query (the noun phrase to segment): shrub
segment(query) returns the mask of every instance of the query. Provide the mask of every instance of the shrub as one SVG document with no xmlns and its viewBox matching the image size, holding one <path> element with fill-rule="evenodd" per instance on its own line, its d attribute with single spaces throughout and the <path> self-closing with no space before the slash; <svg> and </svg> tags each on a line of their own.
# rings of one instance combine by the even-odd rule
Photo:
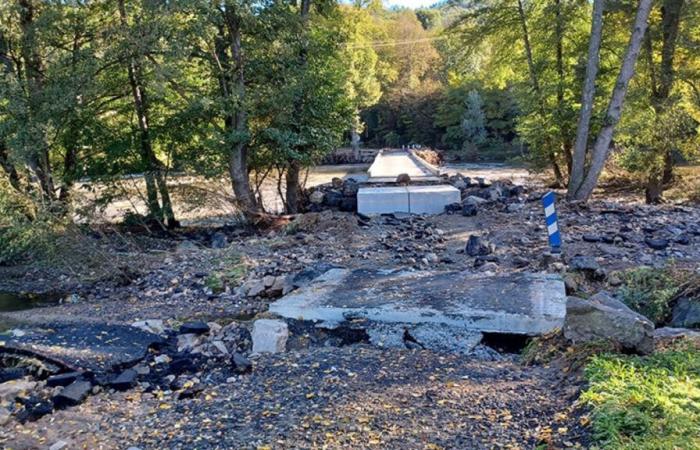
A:
<svg viewBox="0 0 700 450">
<path fill-rule="evenodd" d="M 43 254 L 50 250 L 56 225 L 55 219 L 49 211 L 33 202 L 31 198 L 14 190 L 5 179 L 0 178 L 0 265 L 7 265 L 22 262 L 33 256 Z"/>
<path fill-rule="evenodd" d="M 671 302 L 675 299 L 680 287 L 683 283 L 678 274 L 674 274 L 673 267 L 660 269 L 641 267 L 624 272 L 624 284 L 620 291 L 623 302 L 631 308 L 647 317 L 656 324 L 661 324 L 670 314 Z"/>
</svg>

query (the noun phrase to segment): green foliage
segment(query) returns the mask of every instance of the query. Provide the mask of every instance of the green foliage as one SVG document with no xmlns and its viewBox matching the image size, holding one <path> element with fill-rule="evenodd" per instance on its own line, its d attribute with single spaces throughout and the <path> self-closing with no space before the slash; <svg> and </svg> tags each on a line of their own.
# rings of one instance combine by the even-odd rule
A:
<svg viewBox="0 0 700 450">
<path fill-rule="evenodd" d="M 36 203 L 24 195 L 17 192 L 12 188 L 4 177 L 0 175 L 0 265 L 18 264 L 43 255 L 50 251 L 58 227 L 56 219 L 47 211 L 38 207 Z"/>
<path fill-rule="evenodd" d="M 679 278 L 678 273 L 671 267 L 660 269 L 645 267 L 632 269 L 624 273 L 624 284 L 620 290 L 621 297 L 624 303 L 634 310 L 642 314 L 657 324 L 661 324 L 669 316 L 671 307 L 670 303 L 676 296 L 683 283 Z"/>
<path fill-rule="evenodd" d="M 580 402 L 592 408 L 593 437 L 600 447 L 608 449 L 654 449 L 700 449 L 698 438 L 700 426 L 700 353 L 695 349 L 688 348 L 674 350 L 643 357 L 615 355 L 611 354 L 593 357 L 585 370 L 590 387 L 581 395 Z"/>
<path fill-rule="evenodd" d="M 222 257 L 218 269 L 207 276 L 205 280 L 205 285 L 209 288 L 216 294 L 223 292 L 228 287 L 232 288 L 240 284 L 247 274 L 248 266 L 241 255 L 234 251 L 228 251 L 228 254 Z"/>
</svg>

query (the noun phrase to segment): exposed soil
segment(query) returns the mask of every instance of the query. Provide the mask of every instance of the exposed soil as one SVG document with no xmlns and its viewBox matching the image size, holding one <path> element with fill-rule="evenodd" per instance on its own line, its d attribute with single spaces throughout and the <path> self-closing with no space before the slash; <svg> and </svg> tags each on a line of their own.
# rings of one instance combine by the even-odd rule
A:
<svg viewBox="0 0 700 450">
<path fill-rule="evenodd" d="M 15 449 L 44 448 L 63 440 L 72 448 L 338 448 L 533 448 L 541 443 L 555 448 L 586 445 L 588 439 L 569 412 L 580 388 L 575 377 L 565 378 L 558 368 L 522 366 L 513 356 L 494 361 L 416 350 L 384 350 L 357 344 L 340 347 L 311 347 L 283 354 L 256 357 L 252 374 L 232 375 L 227 362 L 214 359 L 191 375 L 201 387 L 191 398 L 178 398 L 180 392 L 143 383 L 126 392 L 104 389 L 88 397 L 83 404 L 22 424 L 11 418 L 0 430 L 0 443 Z M 99 277 L 42 266 L 0 268 L 0 290 L 52 291 L 75 295 L 75 302 L 0 314 L 21 328 L 50 323 L 130 324 L 137 320 L 162 319 L 169 328 L 196 318 L 223 324 L 266 314 L 267 305 L 281 294 L 263 290 L 251 297 L 243 287 L 269 277 L 291 276 L 322 263 L 354 268 L 392 268 L 505 272 L 517 271 L 571 273 L 570 260 L 575 255 L 593 256 L 605 274 L 640 265 L 661 266 L 673 260 L 678 267 L 696 268 L 700 262 L 700 208 L 692 205 L 643 206 L 623 198 L 616 202 L 593 201 L 587 206 L 560 204 L 558 209 L 564 243 L 563 256 L 550 255 L 539 197 L 542 187 L 535 185 L 516 207 L 502 201 L 479 206 L 477 216 L 443 215 L 432 217 L 386 216 L 368 220 L 351 213 L 327 211 L 302 215 L 283 229 L 259 232 L 232 227 L 183 229 L 170 235 L 103 234 L 92 237 L 123 273 L 116 277 Z M 464 247 L 470 235 L 477 235 L 495 248 L 487 260 L 467 255 Z M 614 277 L 581 280 L 576 289 L 583 293 L 614 287 Z M 665 239 L 666 247 L 656 251 L 648 242 L 654 239 Z M 224 249 L 211 246 L 223 234 L 228 242 Z M 223 282 L 218 290 L 212 290 L 212 277 Z M 124 246 L 124 238 L 139 243 Z"/>
</svg>

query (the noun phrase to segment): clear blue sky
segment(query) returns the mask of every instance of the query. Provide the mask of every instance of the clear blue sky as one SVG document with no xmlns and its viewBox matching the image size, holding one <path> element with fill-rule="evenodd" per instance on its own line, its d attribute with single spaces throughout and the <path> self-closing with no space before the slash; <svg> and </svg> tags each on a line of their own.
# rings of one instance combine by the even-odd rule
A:
<svg viewBox="0 0 700 450">
<path fill-rule="evenodd" d="M 415 9 L 422 7 L 427 7 L 437 2 L 437 0 L 384 0 L 384 4 L 387 6 L 402 6 Z"/>
</svg>

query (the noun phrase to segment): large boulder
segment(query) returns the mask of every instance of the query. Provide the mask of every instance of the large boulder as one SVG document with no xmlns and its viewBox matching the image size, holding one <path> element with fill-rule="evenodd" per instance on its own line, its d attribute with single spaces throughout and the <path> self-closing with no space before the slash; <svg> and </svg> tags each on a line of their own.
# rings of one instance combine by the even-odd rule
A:
<svg viewBox="0 0 700 450">
<path fill-rule="evenodd" d="M 678 300 L 672 311 L 672 319 L 669 326 L 683 328 L 700 328 L 700 299 L 685 298 L 685 297 Z"/>
<path fill-rule="evenodd" d="M 653 342 L 654 324 L 645 317 L 633 311 L 623 303 L 603 291 L 587 299 L 575 297 L 567 297 L 567 311 L 564 326 L 564 336 L 575 343 L 597 341 L 608 341 L 620 346 L 625 349 L 632 350 L 642 354 L 647 354 L 653 352 Z"/>
</svg>

